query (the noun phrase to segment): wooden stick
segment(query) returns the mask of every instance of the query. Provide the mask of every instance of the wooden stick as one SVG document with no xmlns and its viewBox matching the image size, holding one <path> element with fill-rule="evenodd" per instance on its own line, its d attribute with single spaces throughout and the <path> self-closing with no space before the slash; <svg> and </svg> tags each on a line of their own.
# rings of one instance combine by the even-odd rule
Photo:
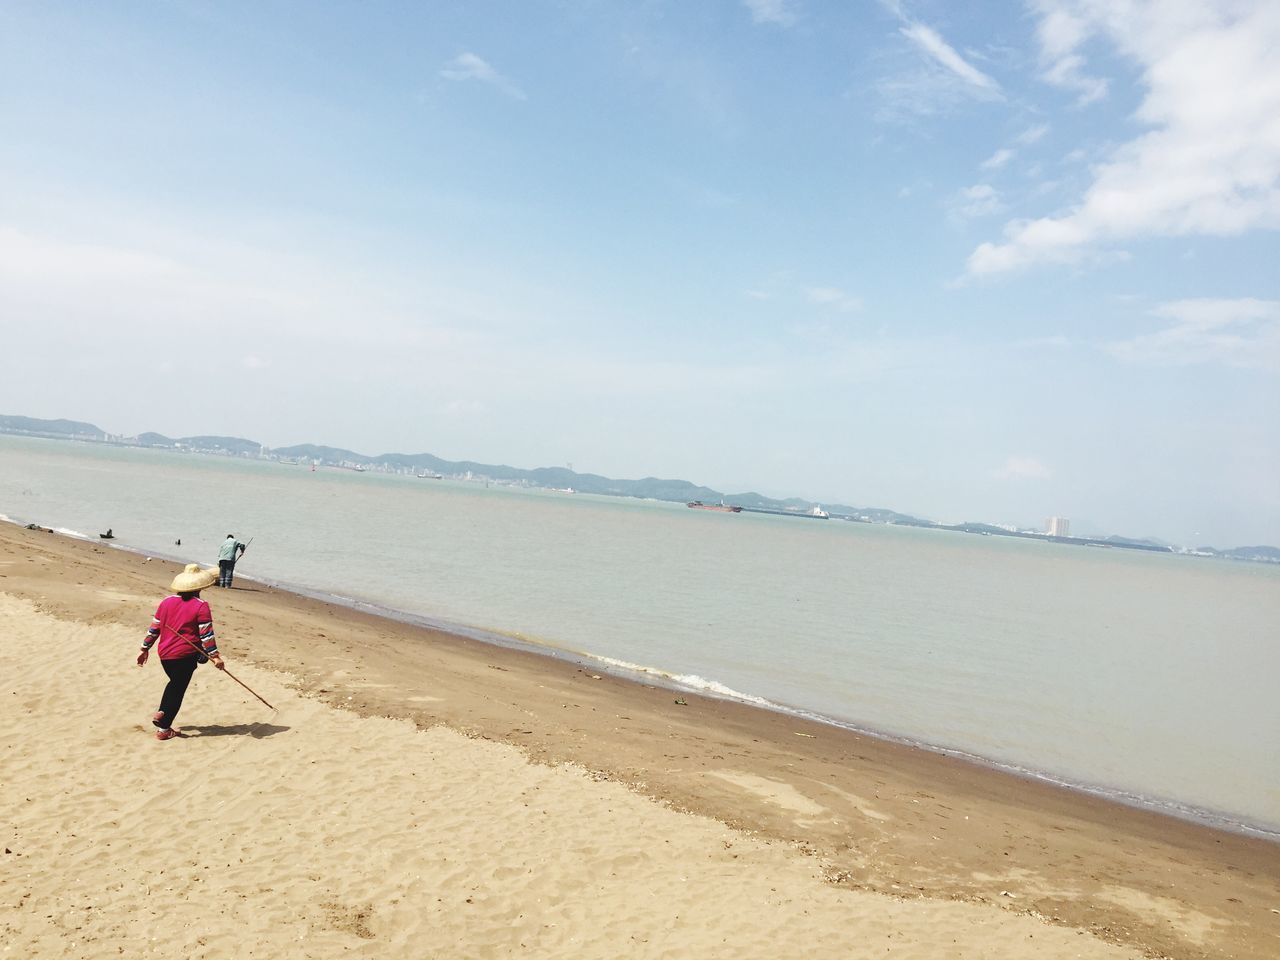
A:
<svg viewBox="0 0 1280 960">
<path fill-rule="evenodd" d="M 219 672 L 224 673 L 240 685 L 265 705 L 274 711 L 278 710 L 277 709 L 243 682 L 233 675 L 224 665 Z M 202 648 L 185 636 L 181 638 L 200 655 L 208 656 Z"/>
</svg>

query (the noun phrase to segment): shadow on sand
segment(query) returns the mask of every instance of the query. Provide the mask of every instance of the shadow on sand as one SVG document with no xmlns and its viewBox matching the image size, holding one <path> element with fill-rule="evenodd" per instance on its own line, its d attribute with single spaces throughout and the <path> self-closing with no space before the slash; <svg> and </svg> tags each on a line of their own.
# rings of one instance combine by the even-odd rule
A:
<svg viewBox="0 0 1280 960">
<path fill-rule="evenodd" d="M 182 731 L 183 735 L 193 737 L 240 736 L 249 736 L 255 739 L 262 739 L 280 733 L 288 731 L 291 727 L 266 723 L 254 723 L 252 724 L 224 725 L 197 725 L 183 726 Z"/>
</svg>

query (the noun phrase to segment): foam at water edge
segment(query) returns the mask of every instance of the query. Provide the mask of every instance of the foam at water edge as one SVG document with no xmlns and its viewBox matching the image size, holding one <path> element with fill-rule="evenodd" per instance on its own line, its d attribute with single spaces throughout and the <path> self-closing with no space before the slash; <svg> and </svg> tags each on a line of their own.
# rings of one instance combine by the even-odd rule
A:
<svg viewBox="0 0 1280 960">
<path fill-rule="evenodd" d="M 784 709 L 779 705 L 761 697 L 737 691 L 719 682 L 691 674 L 678 674 L 609 657 L 586 653 L 581 655 L 618 671 L 656 678 L 691 691 L 710 694 L 718 697 L 752 704 L 775 710 Z"/>
<path fill-rule="evenodd" d="M 696 675 L 672 675 L 671 679 L 676 683 L 696 691 L 712 694 L 718 696 L 773 709 L 778 709 L 779 705 L 759 696 L 747 694 L 736 690 L 714 680 L 708 680 Z"/>
<path fill-rule="evenodd" d="M 55 527 L 53 532 L 81 540 L 89 541 L 94 539 L 88 535 L 72 529 L 60 527 Z"/>
</svg>

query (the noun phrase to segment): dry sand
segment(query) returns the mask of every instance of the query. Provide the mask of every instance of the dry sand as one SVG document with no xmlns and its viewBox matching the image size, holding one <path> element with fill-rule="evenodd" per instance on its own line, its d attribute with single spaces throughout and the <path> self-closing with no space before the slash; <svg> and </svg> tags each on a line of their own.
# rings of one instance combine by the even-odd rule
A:
<svg viewBox="0 0 1280 960">
<path fill-rule="evenodd" d="M 210 668 L 199 670 L 177 724 L 186 736 L 157 743 L 148 722 L 164 682 L 158 665 L 134 666 L 138 641 L 176 566 L 93 544 L 0 525 L 0 808 L 5 812 L 0 870 L 0 956 L 381 957 L 1079 957 L 1272 958 L 1280 956 L 1280 846 L 1112 804 L 945 757 L 734 704 L 630 683 L 557 661 L 384 620 L 237 579 L 238 589 L 207 591 L 229 668 L 279 708 L 274 714 Z"/>
</svg>

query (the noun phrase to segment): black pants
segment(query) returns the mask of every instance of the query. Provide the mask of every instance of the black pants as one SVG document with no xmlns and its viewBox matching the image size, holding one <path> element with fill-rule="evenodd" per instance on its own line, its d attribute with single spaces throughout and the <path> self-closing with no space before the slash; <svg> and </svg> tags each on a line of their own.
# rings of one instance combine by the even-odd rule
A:
<svg viewBox="0 0 1280 960">
<path fill-rule="evenodd" d="M 164 716 L 158 721 L 153 721 L 159 728 L 166 729 L 171 726 L 182 704 L 185 694 L 198 663 L 197 658 L 193 656 L 174 660 L 161 660 L 160 663 L 169 679 L 162 696 L 159 710 Z"/>
<path fill-rule="evenodd" d="M 233 573 L 236 560 L 219 560 L 219 576 L 218 587 L 232 587 Z"/>
</svg>

